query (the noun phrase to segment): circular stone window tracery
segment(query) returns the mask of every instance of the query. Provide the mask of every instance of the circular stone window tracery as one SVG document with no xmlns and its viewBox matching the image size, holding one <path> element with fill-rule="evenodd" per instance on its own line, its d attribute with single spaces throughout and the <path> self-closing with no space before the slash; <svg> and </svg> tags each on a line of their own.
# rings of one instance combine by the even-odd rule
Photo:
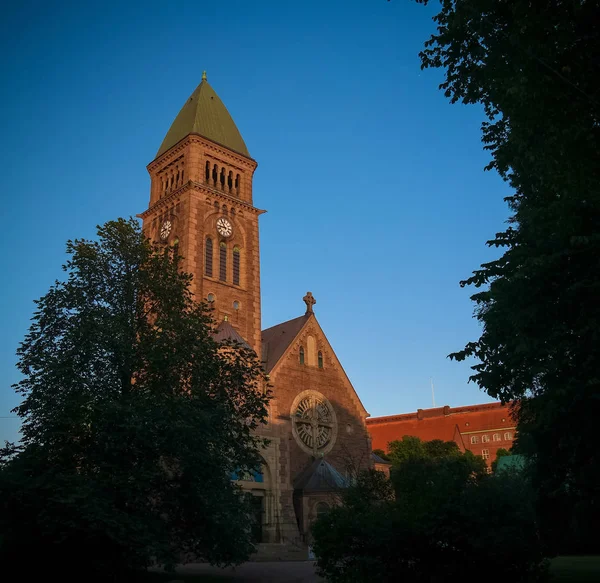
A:
<svg viewBox="0 0 600 583">
<path fill-rule="evenodd" d="M 292 432 L 299 446 L 306 452 L 315 456 L 324 454 L 330 451 L 334 444 L 337 434 L 337 422 L 334 410 L 328 400 L 321 394 L 316 391 L 307 390 L 299 394 L 294 401 L 291 408 Z"/>
</svg>

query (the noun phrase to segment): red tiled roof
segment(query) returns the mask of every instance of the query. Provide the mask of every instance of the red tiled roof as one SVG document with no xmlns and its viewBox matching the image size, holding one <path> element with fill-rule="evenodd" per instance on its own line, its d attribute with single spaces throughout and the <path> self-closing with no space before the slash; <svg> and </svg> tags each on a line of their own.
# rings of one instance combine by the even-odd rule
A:
<svg viewBox="0 0 600 583">
<path fill-rule="evenodd" d="M 499 403 L 486 404 L 455 408 L 443 407 L 421 410 L 411 413 L 367 419 L 367 427 L 372 439 L 372 448 L 387 450 L 387 446 L 390 441 L 400 439 L 405 435 L 416 436 L 425 441 L 436 439 L 441 439 L 445 441 L 456 441 L 463 450 L 462 435 L 467 433 L 514 427 L 514 422 L 511 417 L 510 406 Z"/>
</svg>

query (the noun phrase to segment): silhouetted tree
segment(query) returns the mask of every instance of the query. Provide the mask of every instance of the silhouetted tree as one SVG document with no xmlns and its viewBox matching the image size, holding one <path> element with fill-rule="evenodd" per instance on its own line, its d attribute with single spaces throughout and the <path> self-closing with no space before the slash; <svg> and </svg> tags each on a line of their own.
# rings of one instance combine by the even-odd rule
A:
<svg viewBox="0 0 600 583">
<path fill-rule="evenodd" d="M 38 567 L 45 572 L 77 571 L 86 581 L 94 577 L 129 578 L 131 572 L 153 563 L 172 564 L 186 554 L 218 564 L 239 563 L 252 553 L 250 509 L 230 478 L 233 471 L 249 471 L 261 465 L 258 452 L 263 442 L 253 432 L 266 418 L 267 401 L 260 364 L 251 350 L 237 345 L 216 345 L 211 336 L 211 320 L 203 306 L 195 302 L 189 288 L 191 276 L 178 271 L 177 260 L 151 244 L 142 233 L 137 222 L 120 219 L 98 228 L 97 241 L 68 241 L 67 281 L 57 282 L 38 303 L 30 330 L 18 351 L 20 369 L 24 376 L 15 388 L 24 398 L 16 410 L 23 420 L 23 438 L 20 447 L 4 449 L 0 468 L 0 556 L 4 565 L 18 563 L 30 573 Z"/>
<path fill-rule="evenodd" d="M 504 249 L 502 257 L 483 265 L 460 285 L 474 287 L 475 316 L 482 325 L 481 337 L 450 357 L 460 360 L 475 357 L 473 380 L 494 399 L 521 401 L 516 413 L 519 435 L 514 449 L 534 460 L 534 481 L 557 548 L 577 540 L 589 551 L 598 550 L 595 526 L 600 519 L 600 453 L 596 446 L 595 423 L 600 411 L 600 147 L 600 36 L 597 23 L 600 19 L 600 4 L 578 0 L 545 2 L 468 0 L 442 0 L 440 12 L 434 17 L 437 28 L 420 55 L 423 68 L 440 68 L 446 73 L 441 88 L 451 101 L 482 105 L 487 119 L 482 125 L 484 147 L 493 157 L 487 169 L 495 169 L 515 192 L 506 198 L 511 214 L 508 228 L 489 241 L 487 245 Z M 551 514 L 557 508 L 568 508 L 561 516 Z"/>
</svg>

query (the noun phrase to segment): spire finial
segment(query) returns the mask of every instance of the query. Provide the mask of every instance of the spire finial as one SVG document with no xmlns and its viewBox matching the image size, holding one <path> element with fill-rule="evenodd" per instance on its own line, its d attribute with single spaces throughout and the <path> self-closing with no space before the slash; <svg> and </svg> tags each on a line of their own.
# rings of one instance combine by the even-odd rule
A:
<svg viewBox="0 0 600 583">
<path fill-rule="evenodd" d="M 202 76 L 202 81 L 207 81 L 207 74 L 205 70 L 204 69 Z"/>
<path fill-rule="evenodd" d="M 305 296 L 304 296 L 303 300 L 305 303 L 307 307 L 306 311 L 306 315 L 313 313 L 313 307 L 315 303 L 316 305 L 316 301 L 310 291 L 309 290 Z"/>
<path fill-rule="evenodd" d="M 224 321 L 227 322 L 228 322 L 228 315 L 224 315 Z"/>
</svg>

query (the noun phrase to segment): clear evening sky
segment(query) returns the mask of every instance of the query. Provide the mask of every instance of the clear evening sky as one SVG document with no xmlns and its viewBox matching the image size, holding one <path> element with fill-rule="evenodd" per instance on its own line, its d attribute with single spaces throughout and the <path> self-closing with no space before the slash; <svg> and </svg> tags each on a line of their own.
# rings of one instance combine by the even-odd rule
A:
<svg viewBox="0 0 600 583">
<path fill-rule="evenodd" d="M 456 406 L 490 401 L 474 384 L 468 384 L 469 364 L 449 361 L 446 356 L 480 334 L 472 317 L 471 290 L 459 288 L 458 281 L 496 254 L 483 246 L 502 226 L 509 213 L 502 199 L 510 191 L 495 174 L 482 171 L 489 158 L 480 141 L 481 108 L 449 104 L 437 87 L 442 78 L 440 71 L 421 71 L 418 53 L 435 26 L 431 19 L 438 5 L 425 8 L 408 0 L 305 0 L 301 2 L 232 0 L 181 2 L 22 2 L 6 4 L 0 26 L 2 92 L 0 98 L 3 160 L 1 254 L 0 417 L 7 417 L 18 400 L 10 385 L 17 380 L 15 349 L 27 330 L 36 299 L 45 293 L 56 278 L 61 278 L 66 239 L 95 236 L 95 224 L 144 211 L 149 201 L 149 180 L 145 167 L 152 161 L 170 124 L 206 69 L 209 81 L 231 113 L 259 167 L 255 175 L 254 205 L 269 212 L 260 218 L 263 329 L 304 313 L 303 295 L 310 289 L 316 298 L 316 315 L 369 413 L 374 416 L 401 413 L 431 406 L 430 376 L 434 379 L 436 404 Z M 20 420 L 1 418 L 0 440 L 16 438 Z"/>
</svg>

